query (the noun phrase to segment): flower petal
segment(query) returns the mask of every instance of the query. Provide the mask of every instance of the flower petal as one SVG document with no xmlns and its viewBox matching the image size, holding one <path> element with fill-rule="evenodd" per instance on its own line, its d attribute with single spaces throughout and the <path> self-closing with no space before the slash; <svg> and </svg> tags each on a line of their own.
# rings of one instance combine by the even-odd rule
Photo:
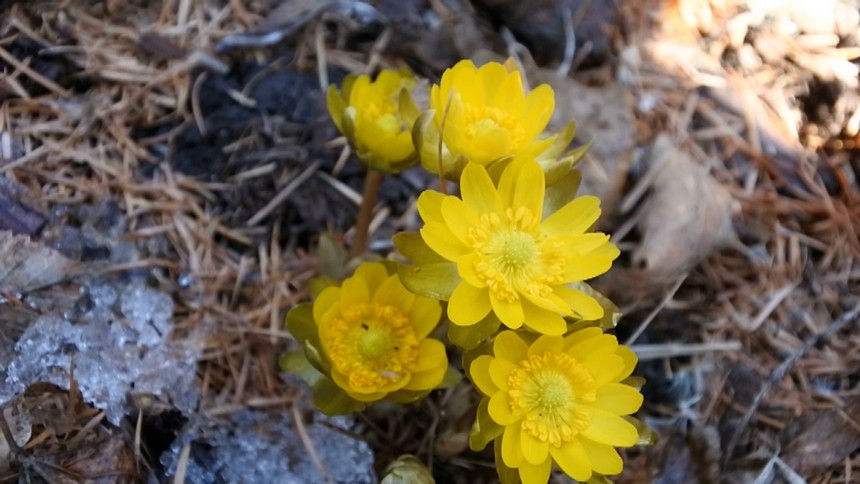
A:
<svg viewBox="0 0 860 484">
<path fill-rule="evenodd" d="M 512 115 L 524 118 L 525 102 L 525 94 L 521 76 L 518 70 L 509 73 L 500 80 L 498 89 L 491 105 L 499 109 Z"/>
<path fill-rule="evenodd" d="M 494 358 L 489 367 L 489 374 L 492 381 L 501 391 L 508 391 L 508 376 L 517 368 L 516 364 L 507 360 L 498 358 Z"/>
<path fill-rule="evenodd" d="M 630 423 L 621 417 L 601 409 L 592 408 L 592 421 L 590 426 L 581 432 L 583 436 L 595 442 L 618 447 L 629 447 L 635 445 L 639 437 L 636 428 Z"/>
<path fill-rule="evenodd" d="M 465 99 L 478 101 L 484 98 L 483 88 L 478 78 L 479 69 L 474 64 L 471 60 L 458 62 L 451 70 L 449 75 L 452 77 L 452 89 L 456 90 Z"/>
<path fill-rule="evenodd" d="M 580 343 L 591 339 L 600 337 L 604 334 L 602 329 L 598 327 L 587 327 L 570 334 L 565 337 L 565 347 L 564 351 L 570 352 L 572 356 L 579 359 L 580 357 L 578 352 L 571 352 L 571 349 Z"/>
<path fill-rule="evenodd" d="M 528 349 L 528 356 L 542 355 L 546 353 L 560 353 L 563 347 L 564 339 L 560 336 L 541 335 Z"/>
<path fill-rule="evenodd" d="M 496 298 L 492 291 L 489 291 L 489 296 L 492 308 L 497 317 L 508 327 L 512 329 L 516 329 L 522 326 L 524 319 L 523 306 L 521 300 L 507 301 Z"/>
<path fill-rule="evenodd" d="M 432 390 L 441 384 L 447 370 L 447 365 L 443 365 L 423 372 L 413 372 L 410 376 L 409 382 L 402 389 L 413 391 L 421 391 Z"/>
<path fill-rule="evenodd" d="M 356 277 L 350 277 L 343 282 L 340 293 L 340 304 L 344 309 L 357 304 L 362 304 L 370 302 L 370 297 L 369 290 L 366 283 L 362 278 Z"/>
<path fill-rule="evenodd" d="M 488 409 L 489 414 L 494 421 L 500 425 L 506 426 L 514 424 L 518 419 L 511 412 L 511 407 L 508 392 L 500 391 L 493 394 L 490 398 Z"/>
<path fill-rule="evenodd" d="M 518 468 L 519 477 L 523 484 L 546 484 L 549 480 L 551 476 L 552 462 L 550 459 L 546 459 L 543 463 L 536 465 L 529 464 L 528 462 L 522 462 Z"/>
<path fill-rule="evenodd" d="M 391 306 L 400 309 L 402 313 L 406 314 L 413 305 L 416 298 L 415 294 L 408 291 L 401 282 L 397 274 L 394 274 L 383 281 L 376 292 L 372 297 L 371 302 L 377 304 Z"/>
<path fill-rule="evenodd" d="M 478 215 L 491 212 L 498 213 L 503 211 L 503 207 L 498 193 L 491 179 L 484 168 L 476 164 L 467 164 L 463 171 L 460 180 L 460 190 L 463 201 Z"/>
<path fill-rule="evenodd" d="M 545 192 L 545 180 L 543 171 L 538 163 L 528 160 L 522 163 L 516 183 L 516 187 L 513 195 L 512 208 L 515 210 L 520 207 L 526 207 L 534 214 L 540 217 L 543 209 L 544 196 Z"/>
<path fill-rule="evenodd" d="M 383 264 L 374 262 L 368 262 L 360 265 L 354 272 L 354 277 L 360 277 L 365 281 L 372 296 L 380 286 L 389 276 L 388 272 Z"/>
<path fill-rule="evenodd" d="M 493 395 L 500 390 L 495 384 L 490 377 L 489 370 L 490 363 L 494 358 L 488 355 L 481 355 L 474 360 L 469 367 L 468 371 L 470 379 L 480 392 L 486 395 Z"/>
<path fill-rule="evenodd" d="M 610 238 L 608 234 L 597 232 L 587 232 L 587 233 L 571 235 L 559 235 L 549 236 L 564 243 L 565 251 L 571 254 L 578 255 L 586 255 L 596 250 L 609 243 Z"/>
<path fill-rule="evenodd" d="M 641 406 L 643 402 L 643 395 L 633 387 L 619 383 L 609 383 L 597 390 L 596 399 L 592 406 L 599 408 L 618 415 L 629 415 L 635 413 Z"/>
<path fill-rule="evenodd" d="M 556 335 L 562 335 L 567 329 L 567 325 L 564 319 L 559 313 L 545 310 L 535 305 L 528 301 L 524 301 L 522 305 L 525 319 L 525 325 L 532 330 L 541 334 Z"/>
<path fill-rule="evenodd" d="M 517 183 L 517 179 L 519 175 L 520 169 L 527 161 L 514 160 L 505 167 L 499 179 L 498 187 L 497 191 L 504 207 L 514 207 L 514 195 L 516 191 Z"/>
<path fill-rule="evenodd" d="M 546 460 L 549 455 L 549 446 L 548 441 L 544 441 L 537 438 L 527 431 L 525 429 L 521 434 L 521 448 L 523 455 L 525 461 L 534 465 L 540 464 Z"/>
<path fill-rule="evenodd" d="M 452 233 L 464 244 L 469 244 L 468 232 L 472 228 L 480 223 L 478 216 L 473 209 L 460 199 L 455 197 L 447 197 L 442 201 L 441 208 L 444 221 Z"/>
<path fill-rule="evenodd" d="M 490 62 L 478 68 L 478 78 L 483 90 L 484 95 L 482 101 L 486 104 L 491 104 L 499 87 L 500 79 L 508 75 L 508 72 L 504 65 L 497 62 Z"/>
<path fill-rule="evenodd" d="M 417 202 L 417 208 L 422 219 L 426 223 L 431 221 L 438 222 L 442 222 L 443 220 L 441 209 L 442 200 L 446 198 L 446 195 L 436 191 L 430 190 L 425 190 L 420 195 Z"/>
<path fill-rule="evenodd" d="M 568 303 L 563 299 L 553 292 L 546 297 L 534 294 L 522 293 L 528 301 L 540 308 L 553 312 L 561 313 L 567 315 L 573 314 Z"/>
<path fill-rule="evenodd" d="M 313 317 L 317 324 L 320 323 L 325 313 L 335 305 L 339 301 L 340 297 L 341 288 L 332 286 L 325 289 L 321 292 L 314 302 L 313 307 Z"/>
<path fill-rule="evenodd" d="M 618 382 L 623 380 L 631 375 L 638 362 L 638 357 L 629 347 L 620 345 L 615 349 L 615 354 L 621 357 L 624 361 L 624 370 L 611 381 Z"/>
<path fill-rule="evenodd" d="M 584 320 L 597 320 L 604 316 L 604 310 L 597 300 L 590 296 L 582 292 L 566 286 L 558 286 L 554 288 L 554 293 L 563 299 L 569 306 L 571 310 Z"/>
<path fill-rule="evenodd" d="M 527 130 L 525 136 L 531 139 L 540 135 L 546 127 L 553 113 L 555 102 L 553 89 L 547 84 L 541 84 L 526 95 L 525 100 L 525 109 L 526 113 L 525 122 Z"/>
<path fill-rule="evenodd" d="M 548 235 L 562 235 L 581 234 L 586 232 L 597 220 L 601 214 L 600 207 L 600 201 L 597 197 L 591 196 L 581 196 L 570 202 L 545 219 L 541 225 L 542 232 Z"/>
<path fill-rule="evenodd" d="M 523 460 L 523 456 L 520 443 L 521 437 L 521 425 L 512 425 L 506 427 L 502 437 L 502 458 L 505 465 L 512 468 L 517 468 Z"/>
<path fill-rule="evenodd" d="M 493 351 L 496 357 L 513 363 L 517 363 L 523 360 L 527 357 L 528 345 L 515 331 L 501 331 L 495 338 L 493 345 Z"/>
<path fill-rule="evenodd" d="M 550 452 L 554 461 L 563 472 L 576 481 L 583 482 L 587 481 L 592 475 L 592 465 L 582 443 L 577 439 L 564 443 L 559 448 L 551 447 Z"/>
<path fill-rule="evenodd" d="M 415 335 L 417 339 L 425 338 L 439 323 L 441 316 L 441 306 L 438 301 L 425 297 L 417 296 L 406 314 L 407 318 L 412 324 L 415 330 Z"/>
<path fill-rule="evenodd" d="M 614 354 L 618 347 L 616 336 L 605 334 L 600 334 L 599 336 L 578 342 L 567 349 L 568 353 L 579 361 L 585 361 L 586 359 L 596 355 L 607 355 Z"/>
<path fill-rule="evenodd" d="M 590 462 L 595 472 L 605 475 L 615 475 L 620 473 L 623 469 L 623 462 L 617 451 L 611 446 L 595 442 L 592 442 L 588 439 L 582 439 L 582 444 Z"/>
<path fill-rule="evenodd" d="M 440 341 L 433 339 L 424 339 L 419 343 L 418 352 L 418 358 L 415 366 L 412 371 L 418 373 L 440 368 L 447 369 L 448 362 L 445 345 Z"/>
<path fill-rule="evenodd" d="M 487 286 L 486 282 L 478 276 L 478 274 L 475 268 L 475 262 L 480 257 L 477 252 L 473 252 L 461 257 L 457 261 L 457 267 L 458 273 L 462 279 L 471 285 L 479 288 Z"/>
<path fill-rule="evenodd" d="M 595 385 L 601 386 L 609 382 L 624 370 L 624 363 L 620 356 L 613 354 L 599 354 L 597 355 L 592 355 L 583 360 L 579 360 L 585 369 L 591 374 L 595 381 Z"/>
<path fill-rule="evenodd" d="M 492 308 L 490 303 L 489 292 L 487 288 L 477 288 L 465 282 L 461 282 L 453 292 L 448 303 L 448 316 L 452 323 L 462 326 L 469 326 L 474 324 L 481 320 L 489 313 Z"/>
<path fill-rule="evenodd" d="M 565 260 L 565 265 L 564 280 L 568 282 L 577 282 L 591 279 L 607 272 L 611 267 L 612 263 L 620 253 L 614 245 L 606 243 L 607 250 L 600 250 L 607 253 L 603 255 L 595 255 L 591 253 L 584 255 L 580 255 L 572 253 L 568 253 Z"/>
<path fill-rule="evenodd" d="M 446 259 L 453 261 L 469 252 L 469 250 L 451 231 L 446 224 L 439 222 L 432 222 L 427 222 L 420 230 L 420 234 L 429 247 L 438 254 Z"/>
</svg>

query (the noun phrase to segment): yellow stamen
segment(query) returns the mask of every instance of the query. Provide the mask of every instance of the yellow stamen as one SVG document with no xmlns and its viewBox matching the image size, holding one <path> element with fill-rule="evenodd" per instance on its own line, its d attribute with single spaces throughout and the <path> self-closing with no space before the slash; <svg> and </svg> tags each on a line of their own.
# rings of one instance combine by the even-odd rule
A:
<svg viewBox="0 0 860 484">
<path fill-rule="evenodd" d="M 348 376 L 350 384 L 354 389 L 371 392 L 400 380 L 413 370 L 417 361 L 419 343 L 412 326 L 400 309 L 390 306 L 370 303 L 351 305 L 329 321 L 328 338 L 324 338 L 323 343 L 334 367 L 341 373 Z"/>
<path fill-rule="evenodd" d="M 482 214 L 478 225 L 470 228 L 468 235 L 469 243 L 478 255 L 474 267 L 475 271 L 497 299 L 512 302 L 518 300 L 520 293 L 544 297 L 552 293 L 552 286 L 563 282 L 565 258 L 562 243 L 554 238 L 547 237 L 539 232 L 540 219 L 527 207 L 518 207 L 516 210 L 509 208 L 502 214 L 490 213 Z"/>
<path fill-rule="evenodd" d="M 511 412 L 516 417 L 522 417 L 522 429 L 538 439 L 557 447 L 564 443 L 572 440 L 591 424 L 591 412 L 585 404 L 596 401 L 596 382 L 584 367 L 575 359 L 564 353 L 546 353 L 531 356 L 521 362 L 508 378 Z"/>
<path fill-rule="evenodd" d="M 464 104 L 465 126 L 466 126 L 465 133 L 467 139 L 472 139 L 487 133 L 494 129 L 501 129 L 507 132 L 511 143 L 511 150 L 515 150 L 519 148 L 523 142 L 525 137 L 525 131 L 523 127 L 522 122 L 507 112 L 490 106 L 469 104 Z"/>
</svg>

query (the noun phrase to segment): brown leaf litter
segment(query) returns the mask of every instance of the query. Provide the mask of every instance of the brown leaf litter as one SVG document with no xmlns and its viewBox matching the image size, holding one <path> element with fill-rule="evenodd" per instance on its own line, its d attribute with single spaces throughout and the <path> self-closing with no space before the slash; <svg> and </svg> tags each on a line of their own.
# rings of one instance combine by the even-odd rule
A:
<svg viewBox="0 0 860 484">
<path fill-rule="evenodd" d="M 408 65 L 431 81 L 456 60 L 486 52 L 525 59 L 523 44 L 533 50 L 542 70 L 527 76 L 531 84 L 550 82 L 557 92 L 558 121 L 578 121 L 578 143 L 594 141 L 592 153 L 582 164 L 586 189 L 605 198 L 602 228 L 613 234 L 623 253 L 612 274 L 596 283 L 629 312 L 617 329 L 622 340 L 633 332 L 643 356 L 642 373 L 652 379 L 643 416 L 655 423 L 667 445 L 627 452 L 622 482 L 662 477 L 665 483 L 720 477 L 798 473 L 811 482 L 846 482 L 860 471 L 853 412 L 860 340 L 853 322 L 826 338 L 817 338 L 858 302 L 860 121 L 856 114 L 857 16 L 839 0 L 822 9 L 813 0 L 793 1 L 791 10 L 760 0 L 699 0 L 592 2 L 546 1 L 525 16 L 510 14 L 516 2 L 455 1 L 363 2 L 223 2 L 183 0 L 158 4 L 71 1 L 4 6 L 0 31 L 0 173 L 16 190 L 0 192 L 0 223 L 9 219 L 18 235 L 4 235 L 6 261 L 18 254 L 36 270 L 23 272 L 4 264 L 0 287 L 29 302 L 33 287 L 56 283 L 55 298 L 70 288 L 60 267 L 148 277 L 152 284 L 173 294 L 175 338 L 206 331 L 198 372 L 202 415 L 212 419 L 246 409 L 307 409 L 301 388 L 280 378 L 276 358 L 293 342 L 281 323 L 287 309 L 308 297 L 308 282 L 321 271 L 314 248 L 317 234 L 332 230 L 341 241 L 352 225 L 362 170 L 348 161 L 318 99 L 322 87 L 347 73 Z M 362 437 L 373 444 L 381 467 L 405 450 L 434 463 L 437 479 L 458 482 L 493 473 L 489 455 L 462 452 L 471 399 L 455 388 L 409 408 L 387 408 L 362 416 Z M 17 467 L 29 476 L 56 479 L 141 469 L 147 458 L 99 424 L 99 413 L 55 389 L 32 389 L 35 400 L 63 408 L 36 425 Z M 413 196 L 433 180 L 412 173 L 383 184 L 373 226 L 382 234 L 417 226 Z M 6 325 L 29 325 L 47 306 L 30 307 L 5 294 L 2 315 Z M 544 32 L 534 22 L 547 12 L 562 13 Z M 1 327 L 0 337 L 14 339 L 20 332 Z M 90 457 L 95 451 L 113 456 L 100 464 Z M 84 427 L 104 439 L 78 438 Z M 735 434 L 735 452 L 721 454 Z M 389 250 L 381 234 L 375 247 Z"/>
</svg>

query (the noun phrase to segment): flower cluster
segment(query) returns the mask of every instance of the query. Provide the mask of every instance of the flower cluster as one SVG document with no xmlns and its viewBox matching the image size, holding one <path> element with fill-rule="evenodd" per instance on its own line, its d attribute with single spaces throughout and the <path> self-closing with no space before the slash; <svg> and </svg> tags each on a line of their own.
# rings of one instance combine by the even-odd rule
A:
<svg viewBox="0 0 860 484">
<path fill-rule="evenodd" d="M 376 401 L 412 402 L 434 389 L 456 382 L 456 375 L 448 366 L 445 344 L 431 337 L 445 312 L 448 323 L 447 340 L 464 349 L 463 366 L 481 397 L 469 444 L 476 451 L 493 442 L 501 482 L 547 483 L 553 467 L 582 482 L 620 473 L 624 464 L 616 449 L 649 442 L 649 431 L 631 415 L 642 406 L 641 378 L 631 376 L 637 362 L 636 355 L 607 332 L 618 322 L 619 309 L 585 282 L 608 271 L 620 252 L 607 234 L 592 230 L 601 213 L 597 197 L 575 195 L 580 178 L 575 166 L 589 146 L 568 150 L 575 133 L 573 122 L 554 134 L 545 132 L 554 110 L 554 93 L 547 84 L 526 92 L 520 72 L 507 64 L 491 63 L 478 67 L 466 59 L 445 71 L 439 84 L 431 86 L 428 106 L 422 113 L 411 95 L 416 81 L 405 71 L 384 71 L 373 81 L 367 76 L 348 76 L 341 90 L 330 88 L 327 107 L 338 130 L 346 137 L 359 159 L 376 171 L 396 172 L 419 160 L 423 168 L 459 184 L 458 195 L 428 189 L 418 196 L 417 208 L 423 224 L 419 231 L 395 234 L 393 244 L 411 265 L 390 261 L 361 263 L 352 276 L 318 291 L 314 302 L 296 306 L 287 315 L 287 327 L 303 348 L 285 356 L 281 367 L 305 376 L 314 385 L 317 408 L 332 414 L 359 410 Z"/>
</svg>

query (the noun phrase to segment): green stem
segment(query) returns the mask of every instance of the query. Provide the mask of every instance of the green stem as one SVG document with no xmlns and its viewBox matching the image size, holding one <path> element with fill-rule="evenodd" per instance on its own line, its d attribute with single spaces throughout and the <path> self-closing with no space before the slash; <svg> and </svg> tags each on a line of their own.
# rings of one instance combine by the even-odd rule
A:
<svg viewBox="0 0 860 484">
<path fill-rule="evenodd" d="M 360 256 L 367 250 L 369 235 L 369 227 L 373 217 L 373 209 L 376 203 L 377 196 L 381 182 L 383 177 L 383 173 L 369 167 L 366 175 L 362 200 L 357 217 L 353 242 L 350 253 L 351 257 L 356 257 Z"/>
</svg>

